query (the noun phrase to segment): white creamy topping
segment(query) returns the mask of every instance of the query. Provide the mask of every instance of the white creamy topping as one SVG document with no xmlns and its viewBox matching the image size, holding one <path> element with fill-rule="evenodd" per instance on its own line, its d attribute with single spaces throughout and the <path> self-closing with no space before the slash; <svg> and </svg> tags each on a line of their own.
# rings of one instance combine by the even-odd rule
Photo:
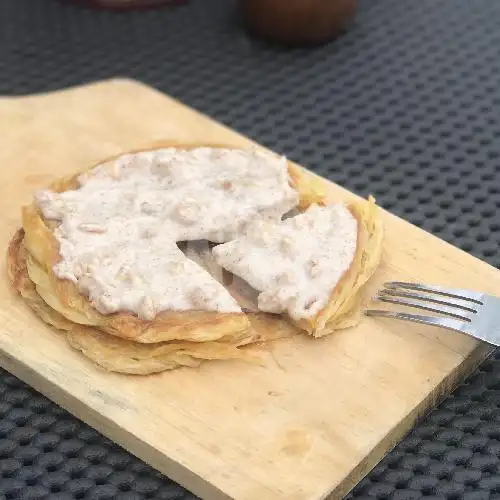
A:
<svg viewBox="0 0 500 500">
<path fill-rule="evenodd" d="M 326 304 L 333 290 L 353 261 L 357 244 L 357 221 L 346 206 L 342 204 L 324 206 L 312 205 L 304 213 L 280 222 L 256 221 L 250 225 L 245 235 L 233 241 L 216 246 L 212 251 L 216 260 L 220 265 L 243 279 L 260 292 L 258 299 L 258 306 L 260 310 L 273 313 L 287 312 L 293 319 L 311 317 L 318 313 Z"/>
<path fill-rule="evenodd" d="M 95 308 L 104 314 L 120 311 L 131 311 L 146 319 L 151 319 L 160 311 L 197 309 L 239 313 L 240 307 L 227 291 L 203 269 L 185 257 L 176 245 L 176 241 L 205 240 L 224 242 L 241 234 L 253 219 L 278 220 L 298 203 L 298 193 L 290 187 L 286 159 L 258 151 L 206 148 L 186 150 L 167 148 L 159 150 L 126 155 L 97 167 L 79 177 L 80 188 L 60 193 L 45 190 L 36 194 L 36 203 L 46 219 L 61 221 L 54 233 L 60 245 L 61 261 L 53 268 L 57 277 L 74 281 L 81 293 L 88 296 Z"/>
</svg>

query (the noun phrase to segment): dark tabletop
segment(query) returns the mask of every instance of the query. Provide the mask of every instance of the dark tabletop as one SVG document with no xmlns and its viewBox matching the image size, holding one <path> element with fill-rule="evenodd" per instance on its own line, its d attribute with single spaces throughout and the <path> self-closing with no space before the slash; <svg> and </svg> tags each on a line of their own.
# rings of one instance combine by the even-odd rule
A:
<svg viewBox="0 0 500 500">
<path fill-rule="evenodd" d="M 158 88 L 361 195 L 374 193 L 382 206 L 497 267 L 500 263 L 500 0 L 360 0 L 358 17 L 349 32 L 333 43 L 317 49 L 284 49 L 251 39 L 242 31 L 233 0 L 193 0 L 185 7 L 122 15 L 92 11 L 49 0 L 0 0 L 0 93 L 12 95 L 51 90 L 114 76 L 133 77 Z M 195 499 L 191 495 L 12 376 L 0 370 L 0 499 Z M 495 355 L 411 432 L 353 491 L 352 498 L 404 500 L 420 499 L 481 500 L 500 498 L 500 355 Z"/>
</svg>

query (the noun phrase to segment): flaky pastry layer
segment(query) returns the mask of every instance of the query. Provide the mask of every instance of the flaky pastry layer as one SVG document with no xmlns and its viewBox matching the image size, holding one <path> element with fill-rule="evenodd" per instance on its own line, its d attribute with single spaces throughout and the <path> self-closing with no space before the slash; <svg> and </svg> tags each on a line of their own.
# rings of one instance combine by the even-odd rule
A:
<svg viewBox="0 0 500 500">
<path fill-rule="evenodd" d="M 332 293 L 327 306 L 314 317 L 293 323 L 289 318 L 268 314 L 222 313 L 207 311 L 163 311 L 151 321 L 144 320 L 131 313 L 123 312 L 107 315 L 100 314 L 69 280 L 61 280 L 53 273 L 53 267 L 60 259 L 58 242 L 53 234 L 54 222 L 45 220 L 35 204 L 22 208 L 22 228 L 16 233 L 10 245 L 8 257 L 9 274 L 13 285 L 32 309 L 47 323 L 65 332 L 68 342 L 98 364 L 111 371 L 140 374 L 153 373 L 181 366 L 196 366 L 204 359 L 241 358 L 249 356 L 248 350 L 239 347 L 258 342 L 265 342 L 273 339 L 297 334 L 297 327 L 316 337 L 324 336 L 336 330 L 353 326 L 359 322 L 363 287 L 375 271 L 381 258 L 383 231 L 374 199 L 355 201 L 348 206 L 358 222 L 358 237 L 356 253 L 352 264 Z M 325 203 L 325 197 L 320 182 L 304 173 L 299 167 L 289 162 L 289 172 L 292 186 L 299 192 L 299 210 L 304 210 L 312 203 Z M 78 174 L 55 181 L 48 189 L 59 192 L 78 188 Z M 193 148 L 201 145 L 186 145 L 160 141 L 151 146 L 150 150 L 168 147 Z M 99 165 L 126 154 L 121 154 L 99 161 Z M 202 145 L 209 147 L 229 147 L 222 145 Z M 129 153 L 145 151 L 141 149 Z"/>
<path fill-rule="evenodd" d="M 24 232 L 21 228 L 15 235 L 9 246 L 7 261 L 8 274 L 11 285 L 22 297 L 26 303 L 44 322 L 62 332 L 69 344 L 106 370 L 127 374 L 144 375 L 156 373 L 184 366 L 195 367 L 205 360 L 228 359 L 239 359 L 247 361 L 260 362 L 258 352 L 241 347 L 267 342 L 297 334 L 297 330 L 283 319 L 264 314 L 249 314 L 249 321 L 253 327 L 240 336 L 230 335 L 215 341 L 200 342 L 176 341 L 153 343 L 140 343 L 124 339 L 104 333 L 96 328 L 71 321 L 49 305 L 42 297 L 46 297 L 47 293 L 42 284 L 35 284 L 30 278 L 27 263 L 30 257 L 24 246 Z"/>
</svg>

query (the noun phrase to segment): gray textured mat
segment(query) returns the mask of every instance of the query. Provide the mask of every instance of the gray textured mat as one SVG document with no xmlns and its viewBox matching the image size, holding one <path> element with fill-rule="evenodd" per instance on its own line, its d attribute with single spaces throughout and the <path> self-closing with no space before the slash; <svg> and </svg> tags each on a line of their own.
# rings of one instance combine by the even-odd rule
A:
<svg viewBox="0 0 500 500">
<path fill-rule="evenodd" d="M 192 0 L 189 6 L 130 15 L 91 11 L 50 0 L 3 0 L 0 4 L 0 94 L 19 94 L 49 90 L 116 75 L 129 76 L 147 82 L 360 194 L 374 193 L 384 207 L 498 267 L 500 263 L 500 28 L 500 2 L 489 0 L 361 0 L 358 18 L 350 32 L 328 46 L 312 50 L 287 50 L 249 39 L 240 28 L 236 11 L 228 0 Z M 60 409 L 13 377 L 0 371 L 0 498 L 185 499 L 193 497 Z M 425 498 L 479 500 L 500 498 L 500 356 L 486 363 L 478 373 L 426 419 L 352 492 L 354 498 L 404 500 Z"/>
</svg>

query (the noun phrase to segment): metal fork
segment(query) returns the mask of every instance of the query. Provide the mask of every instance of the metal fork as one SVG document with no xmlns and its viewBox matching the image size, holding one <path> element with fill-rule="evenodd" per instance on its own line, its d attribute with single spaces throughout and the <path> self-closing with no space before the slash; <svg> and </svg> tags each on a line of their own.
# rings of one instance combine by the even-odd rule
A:
<svg viewBox="0 0 500 500">
<path fill-rule="evenodd" d="M 369 316 L 390 318 L 415 322 L 465 333 L 496 346 L 500 346 L 500 298 L 492 295 L 461 289 L 453 289 L 416 283 L 396 282 L 387 282 L 375 298 L 375 300 L 398 305 L 420 309 L 438 314 L 440 316 L 427 316 L 394 311 L 371 309 L 364 312 Z"/>
</svg>

